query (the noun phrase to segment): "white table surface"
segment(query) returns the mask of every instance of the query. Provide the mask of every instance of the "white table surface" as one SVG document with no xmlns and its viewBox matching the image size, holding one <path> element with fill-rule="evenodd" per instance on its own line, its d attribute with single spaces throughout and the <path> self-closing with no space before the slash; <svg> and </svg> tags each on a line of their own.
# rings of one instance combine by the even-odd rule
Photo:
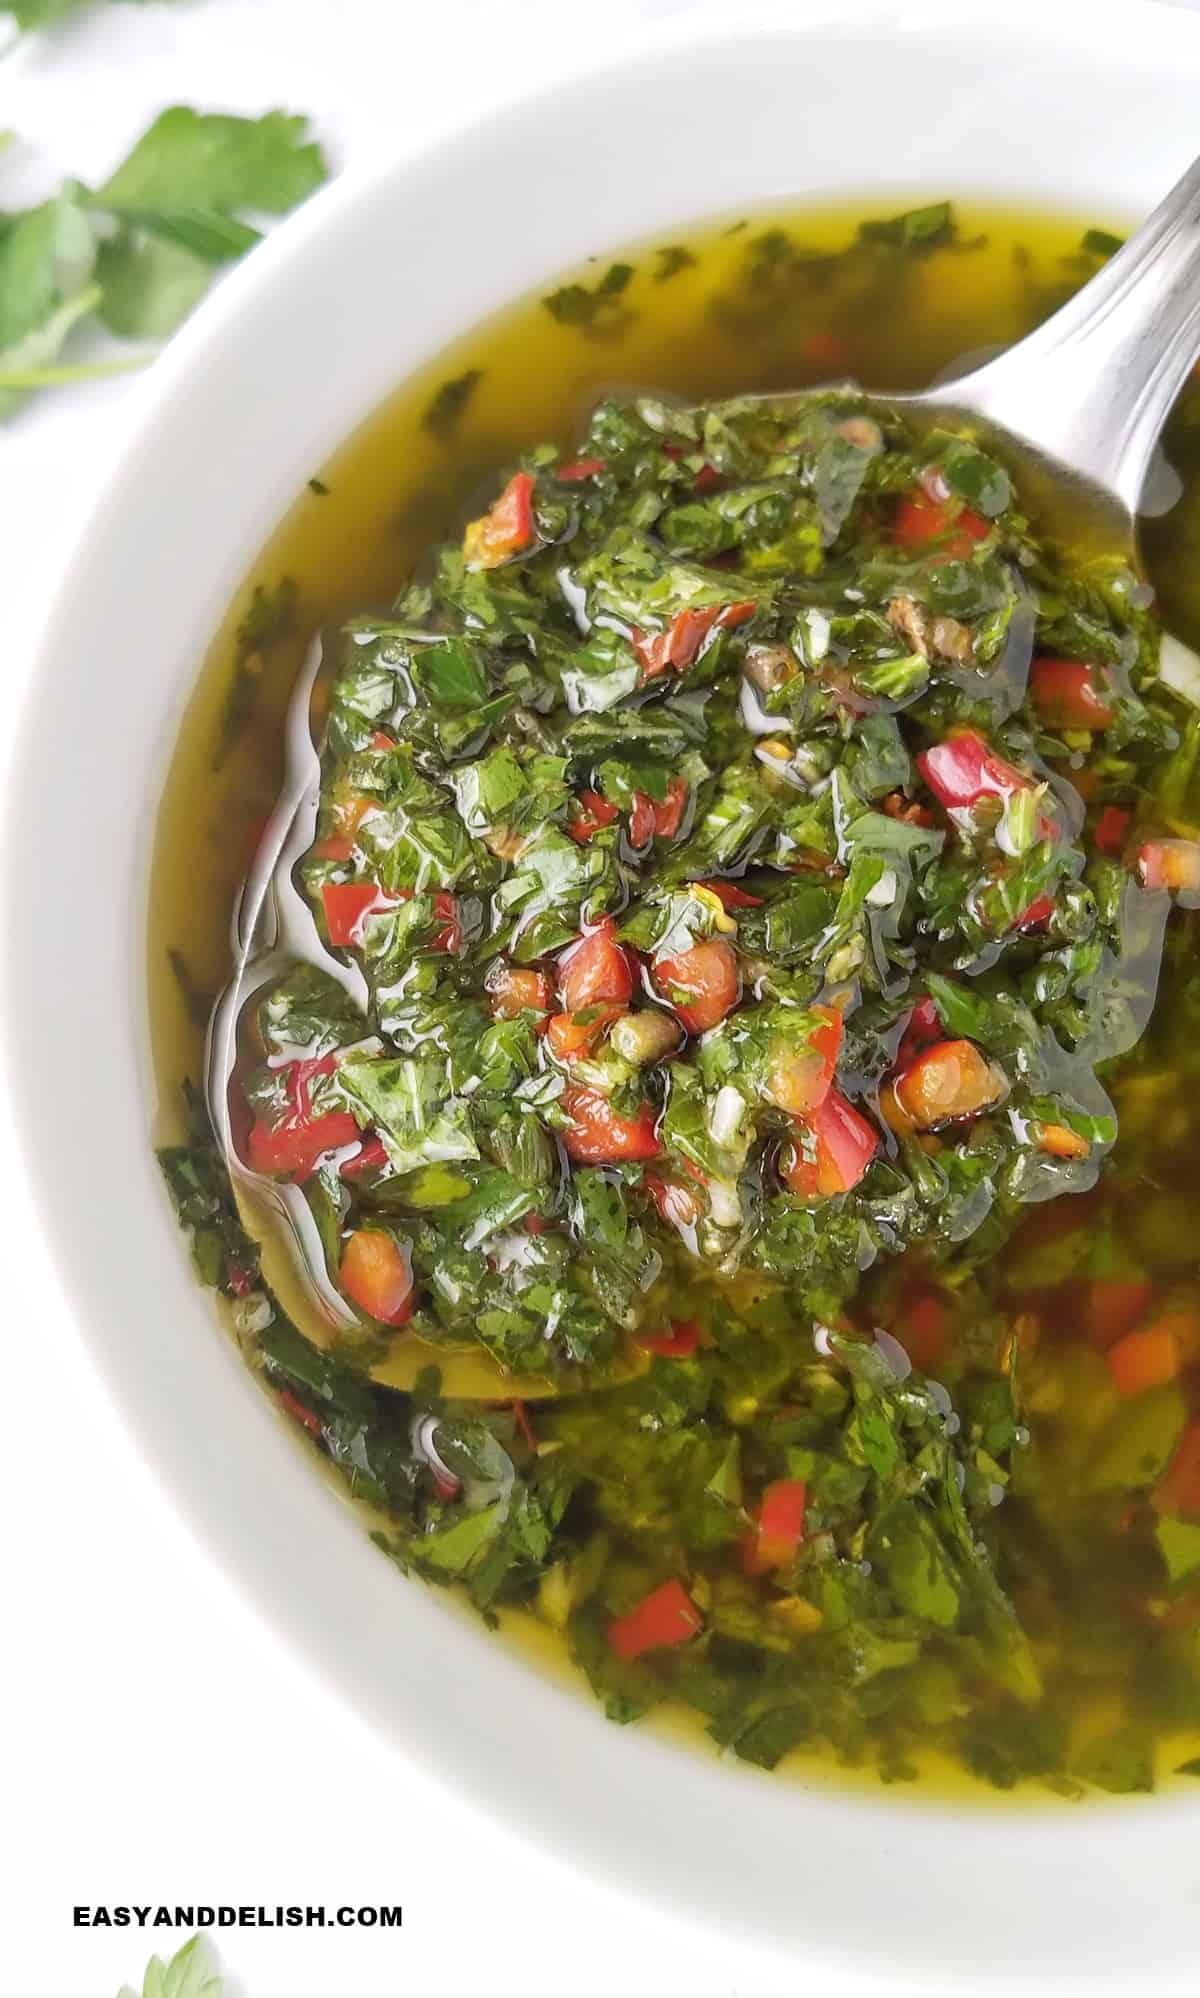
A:
<svg viewBox="0 0 1200 1998">
<path fill-rule="evenodd" d="M 823 1998 L 871 1998 L 881 1987 L 760 1958 L 607 1895 L 472 1816 L 388 1753 L 300 1672 L 184 1537 L 69 1365 L 70 1345 L 46 1337 L 47 1300 L 21 1294 L 21 1168 L 0 1133 L 0 1267 L 4 1272 L 4 1438 L 0 1453 L 6 1535 L 3 1699 L 4 1817 L 15 1838 L 7 1859 L 0 1981 L 18 1998 L 112 1998 L 124 1978 L 137 1983 L 152 1946 L 169 1952 L 184 1934 L 73 1929 L 75 1903 L 404 1903 L 403 1931 L 229 1930 L 215 1940 L 234 1998 L 350 1998 L 404 1991 L 586 1998 L 685 1992 L 692 1998 L 759 1998 L 818 1986 Z M 99 9 L 73 26 L 32 38 L 0 65 L 0 128 L 20 135 L 0 163 L 0 208 L 40 196 L 63 171 L 99 179 L 158 110 L 173 101 L 253 113 L 275 105 L 308 111 L 338 165 L 417 139 L 573 57 L 601 35 L 609 48 L 666 16 L 731 11 L 686 0 L 182 0 Z M 106 475 L 137 389 L 120 381 L 46 394 L 0 434 L 0 746 L 72 516 Z M 792 15 L 808 0 L 779 0 Z"/>
</svg>

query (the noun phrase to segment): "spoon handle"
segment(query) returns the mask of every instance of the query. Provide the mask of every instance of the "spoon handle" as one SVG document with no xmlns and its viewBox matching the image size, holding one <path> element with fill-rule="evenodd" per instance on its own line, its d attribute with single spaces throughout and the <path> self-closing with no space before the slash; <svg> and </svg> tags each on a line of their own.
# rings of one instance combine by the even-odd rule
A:
<svg viewBox="0 0 1200 1998">
<path fill-rule="evenodd" d="M 1151 455 L 1174 400 L 1200 352 L 1200 162 L 1195 161 L 1137 231 L 1082 290 L 1032 334 L 972 377 L 970 405 L 991 421 L 1035 442 L 1042 451 L 1118 497 L 1132 514 L 1137 512 Z"/>
</svg>

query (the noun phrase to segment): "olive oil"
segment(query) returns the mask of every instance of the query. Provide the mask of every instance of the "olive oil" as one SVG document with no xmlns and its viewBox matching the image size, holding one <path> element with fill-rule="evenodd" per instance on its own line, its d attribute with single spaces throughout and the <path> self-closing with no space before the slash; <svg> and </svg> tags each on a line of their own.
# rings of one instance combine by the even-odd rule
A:
<svg viewBox="0 0 1200 1998">
<path fill-rule="evenodd" d="M 163 1136 L 175 1135 L 181 1081 L 199 1076 L 206 1013 L 228 973 L 229 912 L 279 784 L 283 712 L 308 637 L 367 605 L 387 605 L 435 545 L 493 494 L 497 470 L 538 439 L 570 444 L 590 403 L 616 386 L 690 401 L 853 378 L 876 390 L 919 388 L 1022 336 L 1092 274 L 1107 251 L 1097 218 L 957 206 L 954 227 L 932 225 L 927 236 L 905 241 L 867 225 L 862 203 L 725 219 L 589 263 L 471 331 L 396 394 L 327 464 L 318 465 L 274 538 L 257 556 L 199 675 L 162 806 L 152 876 L 149 982 Z M 1186 636 L 1200 624 L 1193 552 L 1200 539 L 1200 507 L 1189 490 L 1173 514 L 1147 533 L 1149 566 L 1174 628 Z M 1037 1369 L 1031 1423 L 1053 1442 L 1067 1412 L 1082 1432 L 1095 1433 L 1112 1412 L 1106 1370 L 1082 1358 Z M 1099 1631 L 1094 1680 L 1074 1698 L 1072 1755 L 1108 1734 L 1121 1716 L 1119 1684 L 1138 1675 L 1136 1633 L 1110 1661 Z M 1014 1247 L 1005 1298 L 1018 1323 L 1022 1295 L 1054 1280 L 1053 1233 L 1035 1216 Z M 890 1771 L 865 1758 L 863 1777 L 920 1775 L 931 1789 L 990 1799 L 996 1794 L 945 1757 Z M 506 1611 L 503 1627 L 544 1663 L 562 1663 L 562 1645 L 543 1621 Z M 1184 474 L 1200 455 L 1200 394 L 1186 396 L 1173 423 L 1171 447 Z M 1171 1282 L 1189 1280 L 1186 1211 L 1175 1210 L 1176 1226 L 1153 1252 Z M 1200 1736 L 1160 1719 L 1158 1745 L 1161 1774 L 1198 1754 Z M 1061 1227 L 1117 1224 L 1106 1196 L 1059 1219 Z M 1138 1104 L 1136 1074 L 1118 1104 L 1133 1131 L 1156 1108 Z M 834 1759 L 801 1753 L 788 1761 L 808 1781 L 831 1773 Z M 1081 1620 L 1088 1615 L 1086 1579 L 1072 1574 L 1062 1584 L 1079 1591 Z M 873 1288 L 882 1317 L 892 1306 L 884 1274 Z M 671 1715 L 666 1725 L 695 1736 L 697 1719 Z M 1144 1696 L 1165 1716 L 1167 1696 L 1154 1686 Z"/>
</svg>

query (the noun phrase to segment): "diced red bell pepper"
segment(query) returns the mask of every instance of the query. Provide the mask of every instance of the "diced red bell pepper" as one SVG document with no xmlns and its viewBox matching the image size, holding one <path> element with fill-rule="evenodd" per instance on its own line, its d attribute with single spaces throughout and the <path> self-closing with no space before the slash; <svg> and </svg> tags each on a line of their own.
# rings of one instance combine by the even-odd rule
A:
<svg viewBox="0 0 1200 1998">
<path fill-rule="evenodd" d="M 863 1178 L 879 1146 L 877 1130 L 834 1088 L 819 1109 L 799 1123 L 810 1141 L 797 1143 L 782 1175 L 790 1189 L 805 1199 L 828 1198 L 849 1191 Z"/>
<path fill-rule="evenodd" d="M 1066 1125 L 1055 1123 L 1043 1123 L 1039 1126 L 1037 1142 L 1038 1149 L 1049 1156 L 1069 1161 L 1085 1158 L 1090 1154 L 1091 1147 L 1089 1141 Z"/>
<path fill-rule="evenodd" d="M 1034 899 L 1014 922 L 1012 928 L 1016 931 L 1028 931 L 1038 928 L 1046 923 L 1054 913 L 1056 905 L 1053 896 L 1043 895 Z"/>
<path fill-rule="evenodd" d="M 843 1014 L 838 1007 L 814 1006 L 811 1011 L 821 1021 L 805 1044 L 793 1050 L 787 1043 L 779 1053 L 772 1052 L 768 1063 L 767 1092 L 775 1106 L 793 1115 L 808 1115 L 820 1108 L 832 1087 L 843 1036 Z"/>
<path fill-rule="evenodd" d="M 1110 805 L 1103 807 L 1097 818 L 1094 835 L 1094 843 L 1098 851 L 1109 858 L 1119 859 L 1124 851 L 1133 815 L 1130 810 Z"/>
<path fill-rule="evenodd" d="M 353 842 L 349 837 L 339 834 L 331 834 L 316 844 L 312 850 L 315 858 L 329 861 L 339 864 L 346 864 L 351 860 L 354 850 Z"/>
<path fill-rule="evenodd" d="M 681 1023 L 690 1033 L 699 1034 L 718 1024 L 736 1004 L 740 993 L 740 976 L 736 953 L 728 942 L 722 939 L 706 939 L 674 957 L 660 960 L 653 971 L 657 988 L 673 1007 Z"/>
<path fill-rule="evenodd" d="M 494 967 L 487 980 L 488 997 L 493 1016 L 498 1019 L 511 1019 L 517 1017 L 525 1010 L 548 1014 L 554 1003 L 553 988 L 549 977 L 542 972 L 501 963 Z"/>
<path fill-rule="evenodd" d="M 1126 1333 L 1109 1348 L 1107 1358 L 1114 1383 L 1122 1397 L 1132 1398 L 1154 1387 L 1164 1385 L 1176 1378 L 1181 1362 L 1180 1346 L 1176 1328 L 1167 1318 L 1156 1324 Z"/>
<path fill-rule="evenodd" d="M 696 1321 L 671 1321 L 668 1331 L 637 1334 L 637 1344 L 657 1355 L 674 1358 L 689 1358 L 696 1351 L 700 1335 L 700 1327 Z"/>
<path fill-rule="evenodd" d="M 1153 1496 L 1153 1503 L 1156 1510 L 1189 1518 L 1200 1518 L 1200 1421 L 1193 1421 L 1184 1432 L 1173 1457 Z"/>
<path fill-rule="evenodd" d="M 656 1113 L 650 1104 L 643 1104 L 633 1118 L 622 1117 L 614 1111 L 607 1097 L 595 1090 L 569 1086 L 561 1095 L 561 1107 L 572 1122 L 562 1137 L 568 1156 L 577 1163 L 598 1164 L 627 1160 L 644 1160 L 657 1156 L 661 1148 L 656 1135 Z"/>
<path fill-rule="evenodd" d="M 346 1296 L 370 1317 L 384 1324 L 398 1325 L 407 1321 L 413 1310 L 413 1279 L 409 1261 L 391 1234 L 372 1228 L 360 1228 L 350 1234 L 343 1249 L 339 1272 L 339 1286 Z"/>
<path fill-rule="evenodd" d="M 618 808 L 606 800 L 596 791 L 589 789 L 581 793 L 574 812 L 566 827 L 570 835 L 580 845 L 588 842 L 595 833 L 615 821 L 618 816 Z"/>
<path fill-rule="evenodd" d="M 463 538 L 463 556 L 470 569 L 489 569 L 500 565 L 529 547 L 534 538 L 533 503 L 534 479 L 528 472 L 517 472 L 511 479 L 486 514 L 468 524 Z"/>
<path fill-rule="evenodd" d="M 1090 1342 L 1105 1349 L 1131 1329 L 1146 1312 L 1154 1295 L 1154 1284 L 1146 1278 L 1103 1278 L 1082 1280 L 1074 1294 L 1074 1309 Z"/>
<path fill-rule="evenodd" d="M 938 557 L 943 560 L 968 560 L 978 543 L 985 539 L 991 531 L 991 523 L 973 510 L 950 499 L 935 499 L 922 489 L 901 496 L 892 518 L 891 531 L 893 543 L 907 551 L 917 552 L 936 544 Z"/>
<path fill-rule="evenodd" d="M 321 890 L 323 907 L 330 944 L 336 948 L 352 948 L 361 945 L 365 921 L 370 914 L 394 907 L 396 898 L 386 893 L 373 881 L 342 883 L 324 882 Z"/>
<path fill-rule="evenodd" d="M 654 834 L 654 801 L 644 792 L 634 792 L 631 803 L 629 829 L 630 842 L 635 849 L 640 849 L 648 845 Z"/>
<path fill-rule="evenodd" d="M 257 1117 L 250 1128 L 247 1143 L 248 1161 L 252 1169 L 262 1174 L 302 1181 L 311 1176 L 323 1155 L 354 1143 L 360 1138 L 357 1122 L 348 1111 L 334 1110 L 315 1117 L 312 1111 L 309 1086 L 315 1076 L 333 1073 L 337 1058 L 332 1054 L 316 1060 L 299 1060 L 285 1065 L 284 1080 L 288 1100 L 285 1112 L 274 1126 Z"/>
<path fill-rule="evenodd" d="M 742 1541 L 740 1549 L 741 1564 L 746 1574 L 759 1575 L 790 1566 L 803 1539 L 806 1499 L 806 1486 L 803 1480 L 783 1479 L 769 1484 L 764 1490 L 756 1512 L 754 1529 Z"/>
<path fill-rule="evenodd" d="M 918 1053 L 896 1077 L 881 1101 L 884 1114 L 895 1130 L 929 1131 L 945 1123 L 974 1116 L 1002 1100 L 1006 1092 L 1005 1078 L 971 1041 L 941 1040 Z"/>
<path fill-rule="evenodd" d="M 896 1055 L 896 1067 L 901 1070 L 925 1047 L 944 1039 L 944 1032 L 935 1002 L 927 994 L 915 1004 L 906 1022 Z"/>
<path fill-rule="evenodd" d="M 536 1454 L 538 1446 L 536 1437 L 524 1400 L 514 1399 L 511 1404 L 515 1427 L 529 1450 Z"/>
<path fill-rule="evenodd" d="M 1139 851 L 1137 865 L 1142 884 L 1148 889 L 1177 891 L 1200 892 L 1200 841 L 1170 838 L 1143 844 Z"/>
<path fill-rule="evenodd" d="M 292 1391 L 285 1387 L 279 1390 L 277 1397 L 280 1405 L 291 1418 L 306 1429 L 315 1438 L 322 1436 L 322 1424 L 315 1412 L 306 1407 Z"/>
<path fill-rule="evenodd" d="M 643 1179 L 643 1185 L 653 1201 L 660 1218 L 666 1225 L 682 1228 L 693 1227 L 703 1212 L 703 1199 L 692 1189 L 681 1185 L 677 1182 L 665 1180 L 648 1172 Z"/>
<path fill-rule="evenodd" d="M 628 956 L 617 940 L 612 919 L 606 916 L 582 936 L 579 942 L 568 947 L 558 959 L 559 983 L 565 1012 L 578 1012 L 593 1005 L 606 1003 L 627 1004 L 633 993 L 633 974 Z"/>
<path fill-rule="evenodd" d="M 1035 782 L 1028 774 L 995 754 L 984 738 L 974 730 L 964 730 L 946 738 L 918 756 L 918 765 L 927 784 L 940 803 L 948 809 L 969 809 L 986 797 L 1006 801 L 1018 792 L 1032 788 Z"/>
<path fill-rule="evenodd" d="M 588 1007 L 577 1013 L 559 1013 L 552 1015 L 548 1023 L 546 1038 L 550 1050 L 560 1061 L 569 1062 L 588 1056 L 592 1053 L 610 1025 L 623 1014 L 625 1008 L 617 1005 L 605 1006 Z"/>
<path fill-rule="evenodd" d="M 576 460 L 559 466 L 555 475 L 559 481 L 571 483 L 583 481 L 604 470 L 606 462 L 603 457 L 590 457 Z"/>
<path fill-rule="evenodd" d="M 822 369 L 832 374 L 849 369 L 852 350 L 845 339 L 832 331 L 822 330 L 813 333 L 804 340 L 801 347 L 801 356 L 806 366 Z"/>
<path fill-rule="evenodd" d="M 225 1258 L 225 1287 L 232 1296 L 239 1299 L 245 1297 L 254 1288 L 255 1280 L 254 1273 L 230 1254 Z"/>
<path fill-rule="evenodd" d="M 341 1163 L 339 1170 L 341 1179 L 357 1179 L 367 1172 L 381 1170 L 389 1164 L 388 1154 L 381 1138 L 374 1134 L 364 1140 L 358 1152 Z"/>
<path fill-rule="evenodd" d="M 895 791 L 888 794 L 883 801 L 883 810 L 886 815 L 900 822 L 931 828 L 935 823 L 932 811 L 915 800 L 909 800 L 902 791 Z"/>
<path fill-rule="evenodd" d="M 901 1304 L 896 1326 L 896 1333 L 914 1366 L 923 1373 L 932 1373 L 944 1359 L 947 1341 L 949 1313 L 945 1296 L 932 1287 L 922 1286 L 911 1293 Z"/>
<path fill-rule="evenodd" d="M 1090 665 L 1058 658 L 1040 656 L 1033 659 L 1030 669 L 1029 686 L 1034 703 L 1043 719 L 1052 726 L 1071 729 L 1102 730 L 1111 726 L 1116 712 L 1097 689 L 1094 669 Z"/>
<path fill-rule="evenodd" d="M 658 677 L 670 668 L 680 673 L 693 664 L 711 630 L 733 628 L 752 617 L 757 606 L 752 600 L 722 605 L 713 605 L 682 610 L 675 615 L 664 633 L 645 634 L 634 628 L 631 635 L 634 648 L 641 662 L 644 682 Z"/>
<path fill-rule="evenodd" d="M 633 846 L 639 849 L 647 844 L 652 837 L 674 838 L 678 832 L 688 797 L 689 785 L 681 777 L 668 780 L 665 799 L 657 802 L 641 791 L 634 793 L 630 818 L 630 839 Z"/>
<path fill-rule="evenodd" d="M 749 893 L 736 883 L 725 879 L 711 879 L 695 882 L 695 886 L 706 890 L 715 895 L 727 911 L 740 908 L 759 907 L 763 905 L 763 898 Z"/>
<path fill-rule="evenodd" d="M 646 1652 L 675 1646 L 688 1641 L 703 1629 L 703 1619 L 680 1582 L 674 1578 L 650 1593 L 629 1613 L 612 1621 L 608 1629 L 608 1642 L 615 1655 L 627 1663 Z"/>
</svg>

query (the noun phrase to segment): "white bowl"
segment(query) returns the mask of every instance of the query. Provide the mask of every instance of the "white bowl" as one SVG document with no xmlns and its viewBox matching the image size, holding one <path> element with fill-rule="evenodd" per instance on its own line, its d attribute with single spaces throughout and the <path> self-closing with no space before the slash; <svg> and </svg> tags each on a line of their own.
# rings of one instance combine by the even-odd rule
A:
<svg viewBox="0 0 1200 1998">
<path fill-rule="evenodd" d="M 661 1905 L 789 1949 L 808 1969 L 850 1960 L 901 1980 L 1194 1990 L 1197 1931 L 1196 1813 L 1176 1797 L 1062 1808 L 966 1809 L 883 1791 L 829 1794 L 683 1750 L 645 1730 L 614 1731 L 584 1697 L 542 1677 L 419 1584 L 402 1582 L 287 1438 L 195 1288 L 150 1152 L 151 1089 L 144 980 L 148 862 L 166 761 L 205 645 L 255 553 L 309 473 L 396 382 L 471 322 L 581 257 L 680 221 L 804 193 L 987 194 L 1137 218 L 1170 183 L 1196 146 L 1200 20 L 1153 7 L 1090 7 L 972 20 L 939 5 L 656 38 L 640 55 L 589 72 L 391 169 L 337 185 L 278 233 L 204 307 L 154 370 L 121 462 L 67 567 L 43 637 L 0 835 L 5 867 L 3 1036 L 18 1137 L 42 1213 L 45 1252 L 72 1300 L 81 1337 L 139 1449 L 192 1527 L 310 1665 L 396 1745 L 476 1803 L 580 1866 Z M 510 226 L 496 226 L 495 188 L 529 188 Z M 43 780 L 52 714 L 53 784 Z"/>
</svg>

